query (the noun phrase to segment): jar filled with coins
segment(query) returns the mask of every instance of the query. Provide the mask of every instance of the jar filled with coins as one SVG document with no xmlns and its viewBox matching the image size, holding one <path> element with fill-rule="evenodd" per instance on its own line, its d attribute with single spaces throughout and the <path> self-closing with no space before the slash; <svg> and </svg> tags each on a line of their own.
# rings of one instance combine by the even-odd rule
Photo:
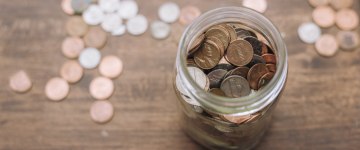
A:
<svg viewBox="0 0 360 150">
<path fill-rule="evenodd" d="M 231 6 L 225 6 L 216 8 L 207 12 L 199 17 L 187 27 L 180 41 L 175 67 L 173 82 L 175 91 L 178 97 L 176 101 L 179 108 L 180 120 L 181 125 L 185 132 L 197 142 L 210 149 L 250 149 L 256 146 L 264 134 L 270 123 L 272 113 L 276 106 L 282 93 L 287 77 L 287 54 L 286 47 L 279 32 L 269 19 L 257 12 L 248 8 Z"/>
</svg>

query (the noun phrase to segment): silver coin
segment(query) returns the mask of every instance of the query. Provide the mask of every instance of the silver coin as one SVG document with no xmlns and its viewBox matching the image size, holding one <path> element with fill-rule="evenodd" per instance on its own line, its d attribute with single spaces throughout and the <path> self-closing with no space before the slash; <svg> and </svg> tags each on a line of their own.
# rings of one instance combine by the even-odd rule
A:
<svg viewBox="0 0 360 150">
<path fill-rule="evenodd" d="M 103 20 L 105 15 L 104 13 L 98 5 L 92 5 L 90 6 L 84 11 L 82 16 L 84 21 L 88 24 L 91 25 L 96 25 L 100 24 Z"/>
<path fill-rule="evenodd" d="M 244 78 L 240 76 L 236 75 L 231 75 L 233 76 L 230 76 L 225 79 L 224 80 L 221 85 L 220 88 L 224 93 L 226 97 L 236 98 L 241 97 L 248 96 L 250 93 L 250 86 L 247 80 Z"/>
<path fill-rule="evenodd" d="M 187 91 L 185 91 L 185 89 L 182 84 L 180 78 L 178 74 L 176 76 L 176 82 L 175 80 L 176 84 L 176 88 L 180 91 L 179 92 L 184 95 L 188 95 Z"/>
<path fill-rule="evenodd" d="M 150 28 L 151 34 L 155 39 L 164 39 L 169 36 L 171 29 L 170 25 L 164 22 L 160 21 L 155 21 L 151 24 Z"/>
<path fill-rule="evenodd" d="M 219 69 L 215 70 L 209 73 L 208 76 L 208 77 L 210 81 L 210 89 L 215 88 L 220 88 L 220 86 L 225 76 L 228 72 L 228 71 L 222 69 Z"/>
<path fill-rule="evenodd" d="M 126 26 L 122 24 L 123 25 L 121 25 L 115 29 L 111 31 L 111 35 L 116 36 L 123 35 L 124 34 L 126 30 Z"/>
<path fill-rule="evenodd" d="M 85 48 L 80 54 L 78 60 L 81 66 L 86 69 L 92 69 L 96 67 L 97 67 L 101 60 L 101 53 L 96 48 L 88 47 L 90 48 Z"/>
<path fill-rule="evenodd" d="M 207 77 L 204 72 L 200 69 L 196 67 L 187 67 L 188 70 L 190 75 L 195 82 L 200 86 L 200 88 L 204 89 L 206 85 L 207 81 Z"/>
<path fill-rule="evenodd" d="M 138 6 L 136 2 L 132 0 L 126 0 L 122 1 L 120 6 L 117 12 L 123 19 L 127 20 L 132 18 L 136 16 L 138 12 Z"/>
<path fill-rule="evenodd" d="M 147 19 L 144 15 L 138 14 L 138 15 L 133 18 L 132 18 L 126 22 L 126 27 L 128 32 L 133 35 L 140 35 L 144 33 L 147 29 L 148 27 L 148 23 Z"/>
<path fill-rule="evenodd" d="M 158 12 L 159 18 L 163 21 L 167 23 L 172 23 L 178 20 L 180 13 L 180 7 L 175 3 L 171 2 L 167 2 L 163 4 L 162 4 L 159 9 Z"/>
<path fill-rule="evenodd" d="M 118 10 L 120 6 L 120 0 L 98 0 L 98 5 L 99 3 L 100 9 L 101 7 L 103 11 L 107 13 L 112 13 Z"/>
<path fill-rule="evenodd" d="M 196 106 L 201 106 L 200 103 L 195 100 L 194 100 L 187 96 L 183 94 L 180 94 L 183 100 L 189 104 Z"/>
<path fill-rule="evenodd" d="M 102 20 L 101 26 L 104 31 L 110 32 L 118 27 L 122 24 L 122 20 L 120 16 L 119 15 L 115 13 L 110 13 L 112 14 L 106 14 L 103 21 Z"/>
<path fill-rule="evenodd" d="M 303 23 L 298 29 L 298 33 L 300 38 L 303 42 L 311 44 L 316 42 L 316 41 L 321 35 L 321 31 L 320 27 L 316 25 L 317 24 L 310 22 L 306 22 L 308 23 Z"/>
</svg>

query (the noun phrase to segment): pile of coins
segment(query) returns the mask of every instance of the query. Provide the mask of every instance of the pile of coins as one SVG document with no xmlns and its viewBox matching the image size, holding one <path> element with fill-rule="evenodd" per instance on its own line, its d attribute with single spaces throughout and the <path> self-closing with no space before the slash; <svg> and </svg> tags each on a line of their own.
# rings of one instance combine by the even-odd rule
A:
<svg viewBox="0 0 360 150">
<path fill-rule="evenodd" d="M 310 22 L 304 23 L 298 28 L 298 33 L 300 38 L 303 42 L 311 44 L 315 43 L 315 47 L 318 53 L 323 56 L 329 57 L 334 56 L 337 52 L 340 47 L 343 50 L 353 50 L 359 46 L 359 34 L 353 30 L 359 25 L 359 17 L 357 13 L 353 10 L 349 8 L 353 3 L 353 0 L 309 0 L 309 3 L 315 8 L 313 11 L 312 16 L 314 23 Z M 331 27 L 336 24 L 341 30 L 336 36 L 329 34 L 321 34 L 321 28 L 327 28 Z M 330 3 L 331 7 L 327 5 Z"/>
</svg>

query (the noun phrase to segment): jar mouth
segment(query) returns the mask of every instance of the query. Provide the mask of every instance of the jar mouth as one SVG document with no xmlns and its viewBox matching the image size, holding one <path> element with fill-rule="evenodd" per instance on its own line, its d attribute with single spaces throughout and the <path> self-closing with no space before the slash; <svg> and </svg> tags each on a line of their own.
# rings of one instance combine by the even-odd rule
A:
<svg viewBox="0 0 360 150">
<path fill-rule="evenodd" d="M 232 114 L 236 113 L 238 115 L 253 113 L 263 108 L 272 102 L 280 92 L 285 82 L 287 74 L 287 53 L 285 44 L 278 30 L 272 22 L 268 18 L 256 11 L 242 6 L 222 6 L 213 9 L 203 14 L 193 21 L 186 29 L 181 38 L 178 50 L 176 64 L 178 71 L 177 71 L 184 86 L 188 91 L 189 96 L 197 101 L 207 109 L 216 112 L 224 114 Z M 218 96 L 210 93 L 201 88 L 191 77 L 187 69 L 187 62 L 186 64 L 188 46 L 191 44 L 192 39 L 212 26 L 223 22 L 234 23 L 239 23 L 255 30 L 266 38 L 273 49 L 277 59 L 277 70 L 272 80 L 261 90 L 253 95 L 239 98 L 231 98 Z"/>
</svg>

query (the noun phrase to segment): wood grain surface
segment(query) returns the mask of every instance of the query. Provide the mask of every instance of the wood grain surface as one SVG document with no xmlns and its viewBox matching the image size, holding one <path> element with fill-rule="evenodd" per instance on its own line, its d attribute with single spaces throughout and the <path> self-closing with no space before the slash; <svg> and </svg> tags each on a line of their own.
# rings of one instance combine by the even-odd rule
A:
<svg viewBox="0 0 360 150">
<path fill-rule="evenodd" d="M 149 30 L 145 34 L 138 36 L 133 36 L 127 33 L 122 36 L 114 37 L 109 34 L 106 46 L 101 49 L 102 56 L 115 55 L 122 59 L 124 66 L 123 74 L 114 80 L 115 92 L 109 100 L 113 103 L 116 113 L 112 121 L 106 124 L 96 124 L 89 118 L 89 109 L 94 100 L 90 95 L 88 89 L 91 80 L 99 75 L 98 69 L 86 70 L 82 79 L 77 83 L 69 85 L 71 90 L 67 98 L 60 102 L 53 102 L 47 99 L 44 93 L 45 84 L 50 78 L 59 76 L 59 69 L 62 64 L 69 60 L 63 56 L 60 49 L 62 40 L 66 37 L 65 24 L 70 17 L 61 11 L 60 0 L 0 0 L 0 150 L 77 150 L 81 149 L 92 150 L 185 150 L 200 150 L 205 149 L 196 143 L 185 134 L 179 126 L 175 102 L 176 97 L 172 87 L 172 75 L 177 49 L 176 42 L 178 37 L 185 28 L 177 22 L 172 24 L 172 35 L 164 40 L 156 40 L 151 37 Z M 299 149 L 348 150 L 360 148 L 360 53 L 359 48 L 351 52 L 339 51 L 335 57 L 325 58 L 318 55 L 312 44 L 305 44 L 298 38 L 297 29 L 301 23 L 312 21 L 311 14 L 313 9 L 306 0 L 268 0 L 268 8 L 265 15 L 271 19 L 283 35 L 288 49 L 289 67 L 288 79 L 284 94 L 275 111 L 271 125 L 264 138 L 255 149 L 260 150 L 295 150 Z M 24 69 L 33 81 L 33 88 L 25 94 L 18 94 L 12 91 L 8 85 L 9 77 L 20 69 Z M 183 0 L 175 2 L 180 6 L 193 5 L 199 7 L 202 12 L 224 5 L 241 5 L 242 0 Z M 168 0 L 135 0 L 139 5 L 139 13 L 144 14 L 150 22 L 158 20 L 157 10 L 161 4 Z M 323 33 L 336 34 L 339 29 L 334 26 L 327 29 L 322 29 Z M 360 8 L 359 0 L 355 0 L 353 7 L 359 14 Z"/>
</svg>

